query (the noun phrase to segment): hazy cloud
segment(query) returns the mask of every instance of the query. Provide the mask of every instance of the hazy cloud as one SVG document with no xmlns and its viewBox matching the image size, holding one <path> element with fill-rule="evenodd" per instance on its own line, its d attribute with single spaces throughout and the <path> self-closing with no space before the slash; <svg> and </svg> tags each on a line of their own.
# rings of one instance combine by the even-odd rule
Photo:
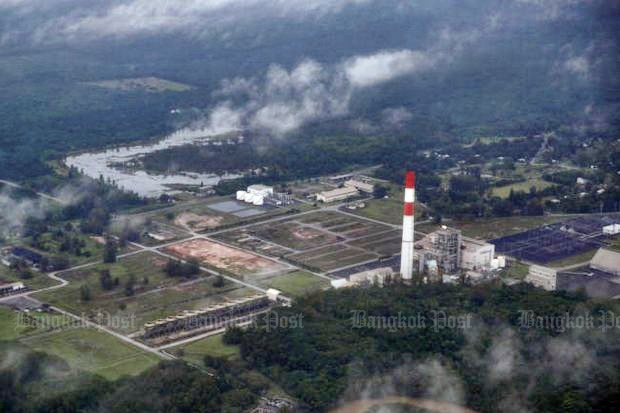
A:
<svg viewBox="0 0 620 413">
<path fill-rule="evenodd" d="M 371 0 L 272 0 L 267 2 L 259 0 L 109 0 L 88 4 L 75 0 L 0 0 L 0 10 L 10 10 L 18 14 L 35 13 L 40 10 L 56 8 L 53 13 L 33 29 L 30 38 L 35 41 L 44 42 L 63 40 L 89 40 L 108 37 L 120 38 L 136 35 L 163 34 L 180 32 L 195 35 L 204 34 L 229 23 L 242 21 L 266 15 L 276 18 L 287 18 L 313 16 L 337 12 L 348 6 L 366 3 Z M 4 38 L 11 35 L 3 33 Z"/>
<path fill-rule="evenodd" d="M 348 79 L 354 87 L 364 87 L 371 86 L 388 81 L 399 76 L 410 74 L 429 69 L 435 64 L 437 60 L 434 56 L 422 51 L 402 50 L 396 51 L 385 51 L 371 55 L 354 57 L 345 62 L 345 72 Z"/>
<path fill-rule="evenodd" d="M 375 53 L 350 57 L 331 65 L 322 64 L 312 59 L 306 59 L 290 70 L 275 64 L 270 66 L 263 78 L 237 78 L 224 80 L 221 87 L 213 96 L 222 100 L 209 114 L 207 123 L 212 124 L 216 123 L 225 129 L 226 120 L 230 119 L 230 130 L 244 128 L 266 131 L 275 135 L 283 135 L 299 128 L 308 122 L 347 115 L 351 98 L 356 91 L 377 86 L 404 76 L 411 76 L 434 69 L 438 64 L 447 62 L 456 57 L 469 45 L 477 41 L 484 32 L 478 29 L 460 32 L 443 29 L 437 33 L 434 41 L 429 48 L 422 50 L 380 50 Z M 401 127 L 413 117 L 405 108 L 391 108 L 383 113 L 383 122 L 389 127 Z M 365 122 L 355 124 L 356 128 L 368 130 L 372 126 Z M 244 103 L 234 105 L 233 101 Z"/>
</svg>

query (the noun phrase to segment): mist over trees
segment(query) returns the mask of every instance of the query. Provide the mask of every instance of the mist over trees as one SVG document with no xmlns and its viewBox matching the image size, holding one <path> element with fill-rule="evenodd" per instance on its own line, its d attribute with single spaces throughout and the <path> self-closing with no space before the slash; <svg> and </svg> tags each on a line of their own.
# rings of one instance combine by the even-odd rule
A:
<svg viewBox="0 0 620 413">
<path fill-rule="evenodd" d="M 216 109 L 228 109 L 228 118 L 218 118 L 219 125 L 241 121 L 244 127 L 266 128 L 266 133 L 278 133 L 285 122 L 307 137 L 322 133 L 322 127 L 356 135 L 379 131 L 417 142 L 423 136 L 453 140 L 491 134 L 526 134 L 558 129 L 569 134 L 612 136 L 618 132 L 618 6 L 612 1 L 435 1 L 403 2 L 398 0 L 345 2 L 338 6 L 324 1 L 315 0 L 290 7 L 232 1 L 228 10 L 204 6 L 190 12 L 182 1 L 165 7 L 159 1 L 148 4 L 156 17 L 175 12 L 175 25 L 157 26 L 153 18 L 135 26 L 145 16 L 120 16 L 123 10 L 113 2 L 103 2 L 94 9 L 84 10 L 80 2 L 68 1 L 63 8 L 42 2 L 41 8 L 24 9 L 19 2 L 2 6 L 3 40 L 0 44 L 3 99 L 0 109 L 0 177 L 19 179 L 38 176 L 51 172 L 46 160 L 60 158 L 68 151 L 158 136 L 183 125 L 213 122 Z M 122 91 L 93 86 L 87 82 L 142 76 L 155 76 L 188 84 L 193 88 L 183 92 Z M 278 94 L 272 95 L 268 85 L 275 79 L 288 85 Z M 211 19 L 225 12 L 232 17 L 206 29 Z M 142 0 L 123 0 L 124 4 L 137 5 Z M 319 103 L 309 106 L 302 103 L 307 98 Z M 169 113 L 179 107 L 182 114 Z"/>
</svg>

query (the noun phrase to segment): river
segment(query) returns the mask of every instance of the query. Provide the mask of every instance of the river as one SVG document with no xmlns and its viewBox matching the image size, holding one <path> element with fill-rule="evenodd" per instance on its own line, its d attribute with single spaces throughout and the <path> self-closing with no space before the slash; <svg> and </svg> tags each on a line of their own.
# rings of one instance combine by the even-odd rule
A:
<svg viewBox="0 0 620 413">
<path fill-rule="evenodd" d="M 148 197 L 157 197 L 163 194 L 175 193 L 169 185 L 214 185 L 223 179 L 232 179 L 240 175 L 228 174 L 221 176 L 214 174 L 204 174 L 180 171 L 168 174 L 150 174 L 142 170 L 135 170 L 128 168 L 120 168 L 112 166 L 114 164 L 125 163 L 138 158 L 145 154 L 173 147 L 196 143 L 207 144 L 219 138 L 205 130 L 185 128 L 177 131 L 155 142 L 82 153 L 69 156 L 65 159 L 65 164 L 76 168 L 87 176 L 97 180 L 101 175 L 105 179 L 114 181 L 122 189 L 134 192 L 141 196 Z"/>
</svg>

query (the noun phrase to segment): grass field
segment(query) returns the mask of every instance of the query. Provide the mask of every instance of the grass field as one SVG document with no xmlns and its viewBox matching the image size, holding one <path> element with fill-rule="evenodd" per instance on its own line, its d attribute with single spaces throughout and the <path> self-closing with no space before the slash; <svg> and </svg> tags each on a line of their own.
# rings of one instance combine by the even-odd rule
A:
<svg viewBox="0 0 620 413">
<path fill-rule="evenodd" d="M 522 280 L 526 277 L 529 271 L 529 265 L 522 263 L 518 261 L 511 261 L 507 263 L 506 268 L 501 271 L 500 276 L 506 278 L 511 278 L 515 279 Z"/>
<path fill-rule="evenodd" d="M 301 296 L 325 288 L 329 286 L 329 282 L 325 279 L 304 271 L 296 271 L 289 273 L 272 278 L 269 283 L 269 287 L 282 291 L 284 295 L 296 297 Z"/>
<path fill-rule="evenodd" d="M 513 216 L 515 217 L 497 218 L 490 218 L 465 221 L 447 221 L 445 225 L 462 230 L 463 235 L 468 237 L 487 240 L 517 233 L 543 225 L 565 220 L 565 217 L 549 216 Z M 428 233 L 438 229 L 439 225 L 429 224 L 423 224 L 415 227 L 417 231 Z"/>
<path fill-rule="evenodd" d="M 221 288 L 213 285 L 215 278 L 200 276 L 191 280 L 169 277 L 164 271 L 165 259 L 150 253 L 140 253 L 123 259 L 113 264 L 101 264 L 61 275 L 71 283 L 62 289 L 34 294 L 34 298 L 57 306 L 73 313 L 94 317 L 101 312 L 105 315 L 109 315 L 126 320 L 133 316 L 133 322 L 110 326 L 115 330 L 125 334 L 140 330 L 145 322 L 176 314 L 182 310 L 202 308 L 229 298 L 235 298 L 248 295 L 252 292 L 230 282 L 225 282 Z M 119 278 L 119 285 L 108 291 L 103 289 L 100 282 L 100 272 L 104 269 L 109 269 L 113 278 Z M 127 295 L 124 287 L 132 274 L 137 280 L 133 295 Z M 83 301 L 80 289 L 87 285 L 91 295 L 91 300 Z M 146 276 L 149 283 L 143 282 Z"/>
<path fill-rule="evenodd" d="M 223 334 L 218 334 L 184 345 L 174 348 L 171 352 L 178 355 L 182 354 L 182 358 L 189 361 L 202 366 L 204 356 L 207 355 L 214 357 L 230 359 L 238 358 L 240 354 L 240 350 L 238 346 L 227 345 L 223 343 Z"/>
<path fill-rule="evenodd" d="M 0 307 L 0 341 L 11 341 L 16 339 L 28 332 L 33 330 L 33 328 L 17 323 L 18 313 L 12 310 L 7 307 Z"/>
<path fill-rule="evenodd" d="M 138 349 L 117 339 L 109 334 L 88 328 L 75 328 L 29 337 L 20 341 L 35 350 L 58 356 L 66 361 L 70 367 L 100 375 L 109 380 L 114 380 L 126 375 L 136 375 L 158 363 L 159 357 Z"/>
<path fill-rule="evenodd" d="M 381 184 L 389 188 L 388 198 L 372 199 L 364 201 L 365 207 L 360 209 L 352 210 L 345 210 L 346 212 L 395 225 L 402 225 L 403 199 L 404 197 L 402 188 L 393 184 Z M 424 209 L 418 204 L 416 207 L 416 218 L 420 219 Z"/>
<path fill-rule="evenodd" d="M 519 191 L 528 192 L 531 187 L 535 187 L 537 191 L 542 190 L 553 185 L 552 183 L 543 180 L 539 178 L 533 178 L 528 180 L 505 186 L 492 188 L 490 193 L 494 196 L 497 196 L 501 198 L 508 198 L 511 190 L 515 192 Z"/>
</svg>

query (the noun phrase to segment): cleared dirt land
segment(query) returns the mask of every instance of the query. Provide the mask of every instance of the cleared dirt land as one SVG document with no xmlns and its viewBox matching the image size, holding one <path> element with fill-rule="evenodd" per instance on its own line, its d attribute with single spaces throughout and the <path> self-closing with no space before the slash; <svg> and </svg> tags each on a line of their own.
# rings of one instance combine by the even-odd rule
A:
<svg viewBox="0 0 620 413">
<path fill-rule="evenodd" d="M 256 273 L 281 271 L 286 269 L 286 266 L 248 252 L 233 248 L 205 239 L 195 239 L 165 248 L 165 251 L 185 259 L 193 258 L 197 259 L 204 265 L 224 270 L 240 275 Z"/>
</svg>

